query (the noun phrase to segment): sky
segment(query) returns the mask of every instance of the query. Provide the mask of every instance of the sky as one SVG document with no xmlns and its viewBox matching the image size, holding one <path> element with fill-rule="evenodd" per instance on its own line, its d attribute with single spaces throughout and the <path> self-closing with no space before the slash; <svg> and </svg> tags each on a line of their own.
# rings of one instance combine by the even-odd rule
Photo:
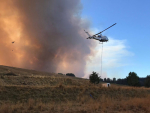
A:
<svg viewBox="0 0 150 113">
<path fill-rule="evenodd" d="M 97 42 L 93 40 L 89 40 L 97 43 L 96 48 L 93 48 L 96 54 L 95 56 L 89 56 L 90 60 L 91 61 L 88 61 L 86 65 L 86 69 L 84 78 L 88 78 L 88 74 L 94 71 L 98 72 L 101 76 L 103 78 L 107 77 L 114 78 L 112 77 L 120 78 L 124 78 L 129 75 L 127 74 L 130 72 L 136 72 L 139 77 L 145 77 L 150 74 L 150 49 L 149 51 L 150 45 L 150 20 L 150 10 L 149 5 L 150 7 L 150 1 L 148 0 L 143 1 L 141 0 L 121 0 L 98 0 L 81 0 L 82 5 L 82 9 L 81 14 L 82 18 L 89 20 L 91 24 L 91 28 L 90 29 L 94 32 L 92 33 L 97 33 L 103 30 L 111 25 L 115 23 L 117 23 L 116 25 L 101 34 L 106 36 L 110 39 L 109 40 L 108 42 L 103 44 L 102 68 L 102 75 L 100 74 L 101 72 L 101 59 L 102 45 Z"/>
<path fill-rule="evenodd" d="M 101 78 L 125 78 L 129 72 L 135 72 L 140 77 L 145 77 L 150 74 L 149 66 L 150 64 L 150 53 L 149 49 L 150 35 L 149 36 L 150 25 L 149 6 L 150 4 L 148 0 L 142 1 L 128 0 L 124 1 L 116 0 L 111 1 L 109 0 L 102 1 L 90 0 L 62 0 L 64 1 L 56 0 L 32 0 L 32 2 L 28 0 L 18 0 L 8 1 L 0 0 L 0 41 L 0 65 L 3 65 L 42 71 L 57 73 L 74 73 L 78 77 L 89 78 L 89 75 L 94 71 L 98 73 Z M 95 40 L 87 40 L 87 35 L 84 30 L 88 31 L 92 35 L 101 31 L 114 24 L 114 23 L 118 23 L 101 34 L 109 38 L 108 43 L 100 44 Z M 13 40 L 16 42 L 12 44 Z"/>
</svg>

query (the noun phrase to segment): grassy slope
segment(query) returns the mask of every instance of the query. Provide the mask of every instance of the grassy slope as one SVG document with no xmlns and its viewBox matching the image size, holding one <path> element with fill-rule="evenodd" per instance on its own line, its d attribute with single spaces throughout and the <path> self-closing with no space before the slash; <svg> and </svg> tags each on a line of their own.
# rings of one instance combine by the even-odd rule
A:
<svg viewBox="0 0 150 113">
<path fill-rule="evenodd" d="M 125 112 L 123 113 L 132 112 L 150 112 L 149 106 L 150 104 L 149 100 L 150 98 L 149 89 L 143 88 L 138 88 L 119 86 L 113 85 L 109 88 L 101 87 L 101 85 L 94 85 L 90 84 L 88 80 L 71 77 L 67 77 L 64 75 L 58 75 L 54 73 L 39 72 L 32 70 L 21 69 L 12 67 L 4 66 L 0 66 L 0 102 L 1 106 L 0 109 L 0 113 L 6 112 L 11 113 L 23 112 L 24 113 L 34 112 L 38 113 L 43 112 L 43 113 L 56 112 L 79 112 L 83 113 L 90 112 Z M 11 72 L 18 76 L 5 75 Z"/>
</svg>

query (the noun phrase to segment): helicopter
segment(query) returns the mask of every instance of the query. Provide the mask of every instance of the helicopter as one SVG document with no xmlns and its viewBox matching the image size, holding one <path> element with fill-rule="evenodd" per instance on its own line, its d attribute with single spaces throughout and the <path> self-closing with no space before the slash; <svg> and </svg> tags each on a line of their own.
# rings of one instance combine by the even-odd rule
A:
<svg viewBox="0 0 150 113">
<path fill-rule="evenodd" d="M 115 25 L 116 25 L 116 23 L 114 24 L 102 31 L 92 36 L 86 31 L 84 29 L 85 33 L 89 36 L 87 39 L 94 39 L 99 41 L 103 43 L 103 42 L 107 42 L 108 40 L 109 39 L 105 36 L 101 36 L 103 35 L 101 33 Z"/>
</svg>

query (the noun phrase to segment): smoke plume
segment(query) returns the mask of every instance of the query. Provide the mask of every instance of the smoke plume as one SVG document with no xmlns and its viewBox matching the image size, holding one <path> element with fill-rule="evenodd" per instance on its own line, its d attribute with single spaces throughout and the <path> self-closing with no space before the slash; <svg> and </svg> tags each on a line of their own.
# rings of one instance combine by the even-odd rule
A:
<svg viewBox="0 0 150 113">
<path fill-rule="evenodd" d="M 89 40 L 86 40 L 86 34 L 82 31 L 89 28 L 89 22 L 85 22 L 80 16 L 81 11 L 82 7 L 79 0 L 12 0 L 0 0 L 0 65 L 5 65 L 31 69 L 42 71 L 52 72 L 69 73 L 73 73 L 77 76 L 83 77 L 87 58 L 88 54 L 90 54 L 90 48 L 92 45 Z M 11 42 L 15 41 L 15 43 Z"/>
</svg>

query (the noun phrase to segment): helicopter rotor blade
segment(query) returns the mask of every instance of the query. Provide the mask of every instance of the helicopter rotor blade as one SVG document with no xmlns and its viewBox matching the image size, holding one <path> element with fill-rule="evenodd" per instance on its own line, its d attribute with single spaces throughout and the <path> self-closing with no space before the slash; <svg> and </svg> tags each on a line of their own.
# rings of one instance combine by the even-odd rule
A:
<svg viewBox="0 0 150 113">
<path fill-rule="evenodd" d="M 116 25 L 116 23 L 114 24 L 100 32 L 92 36 L 95 36 L 102 33 L 103 32 L 112 27 L 115 25 Z"/>
</svg>

